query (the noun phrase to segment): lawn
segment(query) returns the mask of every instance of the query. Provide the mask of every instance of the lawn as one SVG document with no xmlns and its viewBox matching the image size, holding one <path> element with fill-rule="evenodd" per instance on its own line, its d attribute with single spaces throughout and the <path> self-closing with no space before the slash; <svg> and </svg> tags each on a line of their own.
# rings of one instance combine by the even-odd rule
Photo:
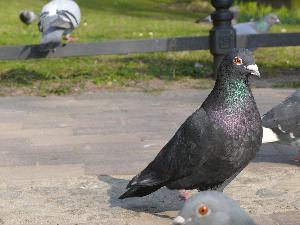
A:
<svg viewBox="0 0 300 225">
<path fill-rule="evenodd" d="M 0 95 L 28 94 L 39 95 L 58 94 L 58 95 L 76 92 L 91 88 L 137 86 L 158 80 L 166 84 L 174 82 L 188 82 L 192 87 L 203 88 L 210 87 L 213 81 L 208 78 L 211 73 L 212 58 L 208 51 L 197 51 L 193 52 L 161 53 L 139 54 L 120 56 L 110 56 L 76 57 L 60 59 L 47 59 L 19 61 L 0 61 Z M 167 37 L 180 36 L 207 35 L 211 27 L 207 24 L 197 24 L 193 22 L 198 18 L 206 16 L 210 9 L 210 5 L 205 2 L 196 10 L 183 4 L 173 4 L 171 0 L 77 0 L 82 10 L 82 22 L 80 27 L 74 32 L 74 36 L 78 37 L 80 42 L 88 42 L 119 39 L 130 39 Z M 0 18 L 1 22 L 0 31 L 0 45 L 38 44 L 40 36 L 36 24 L 25 26 L 19 22 L 18 15 L 22 9 L 29 9 L 34 11 L 38 14 L 41 8 L 47 1 L 43 0 L 12 0 L 8 2 L 0 1 Z M 292 48 L 282 48 L 260 49 L 255 52 L 255 56 L 265 78 L 290 74 L 299 75 L 300 63 L 300 47 Z M 283 28 L 289 32 L 300 31 L 300 25 L 290 24 L 283 24 L 272 27 L 272 32 L 280 32 Z M 204 66 L 200 71 L 194 68 L 196 61 Z M 298 87 L 300 82 L 289 82 L 287 86 Z M 279 83 L 276 87 L 281 87 L 287 85 Z"/>
</svg>

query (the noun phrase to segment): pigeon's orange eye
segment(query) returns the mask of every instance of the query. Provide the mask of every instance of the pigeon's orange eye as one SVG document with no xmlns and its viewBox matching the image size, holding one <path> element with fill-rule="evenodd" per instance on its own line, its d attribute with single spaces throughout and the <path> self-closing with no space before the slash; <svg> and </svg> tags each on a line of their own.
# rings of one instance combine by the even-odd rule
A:
<svg viewBox="0 0 300 225">
<path fill-rule="evenodd" d="M 238 57 L 235 57 L 233 61 L 234 64 L 238 65 L 242 65 L 243 63 L 242 59 Z"/>
<path fill-rule="evenodd" d="M 209 212 L 209 208 L 207 206 L 203 205 L 198 208 L 198 213 L 203 216 L 207 214 Z"/>
</svg>

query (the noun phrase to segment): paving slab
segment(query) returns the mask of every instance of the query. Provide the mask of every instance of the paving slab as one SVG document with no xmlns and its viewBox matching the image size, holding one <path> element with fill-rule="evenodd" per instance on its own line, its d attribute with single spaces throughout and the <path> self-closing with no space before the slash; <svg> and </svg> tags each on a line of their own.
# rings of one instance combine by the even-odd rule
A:
<svg viewBox="0 0 300 225">
<path fill-rule="evenodd" d="M 180 125 L 201 103 L 211 90 L 187 90 L 175 89 L 156 93 L 130 92 L 129 91 L 88 93 L 76 96 L 38 98 L 40 97 L 12 97 L 0 98 L 0 224 L 111 224 L 130 225 L 171 224 L 171 219 L 175 217 L 183 203 L 178 197 L 178 192 L 163 188 L 148 197 L 119 200 L 118 196 L 123 193 L 129 180 L 152 160 L 164 144 L 169 140 Z M 297 150 L 289 146 L 274 144 L 265 144 L 257 156 L 241 174 L 225 189 L 226 193 L 234 199 L 261 225 L 300 225 L 300 164 L 288 160 L 297 154 Z M 294 91 L 286 89 L 255 89 L 254 93 L 261 113 L 265 112 Z"/>
</svg>

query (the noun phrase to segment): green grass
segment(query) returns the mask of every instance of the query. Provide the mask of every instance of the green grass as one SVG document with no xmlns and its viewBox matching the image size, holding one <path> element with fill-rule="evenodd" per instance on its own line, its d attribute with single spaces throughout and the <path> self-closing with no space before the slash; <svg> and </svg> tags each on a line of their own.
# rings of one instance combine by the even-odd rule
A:
<svg viewBox="0 0 300 225">
<path fill-rule="evenodd" d="M 46 95 L 51 94 L 62 95 L 83 90 L 90 84 L 96 87 L 109 87 L 132 86 L 140 82 L 147 82 L 158 78 L 168 83 L 175 81 L 195 80 L 195 83 L 211 74 L 212 58 L 208 51 L 199 51 L 195 52 L 158 53 L 112 56 L 76 57 L 60 59 L 46 59 L 19 61 L 0 61 L 0 95 L 8 95 L 17 92 L 23 94 Z M 80 27 L 74 32 L 74 36 L 78 37 L 80 42 L 89 42 L 106 40 L 123 39 L 156 38 L 165 37 L 199 35 L 207 35 L 211 27 L 206 24 L 195 24 L 194 21 L 200 17 L 204 17 L 212 7 L 206 2 L 198 3 L 191 7 L 191 3 L 185 4 L 169 0 L 77 0 L 82 9 L 82 22 Z M 0 18 L 1 22 L 0 31 L 0 45 L 38 44 L 40 36 L 36 24 L 25 26 L 19 22 L 18 15 L 22 9 L 30 9 L 39 14 L 40 8 L 48 1 L 44 0 L 12 0 L 8 2 L 0 1 Z M 296 70 L 300 64 L 300 47 L 295 48 L 258 49 L 255 53 L 259 65 L 264 72 L 264 76 L 276 76 L 277 71 L 288 73 L 292 69 Z M 274 27 L 272 31 L 277 32 L 284 28 L 289 32 L 300 30 L 300 25 L 283 24 Z M 196 61 L 204 66 L 200 73 L 193 68 Z M 207 85 L 194 85 L 198 87 L 207 87 Z"/>
<path fill-rule="evenodd" d="M 296 81 L 294 82 L 278 83 L 273 85 L 274 88 L 292 88 L 299 89 L 300 87 L 300 81 Z"/>
<path fill-rule="evenodd" d="M 272 12 L 278 15 L 280 19 L 283 24 L 299 24 L 300 22 L 300 13 L 299 8 L 295 8 L 289 9 L 287 7 L 283 6 L 275 9 L 271 7 L 273 6 L 262 4 L 257 3 L 257 1 L 246 2 L 236 1 L 236 4 L 239 4 L 241 10 L 239 19 L 242 21 L 248 21 L 252 19 L 256 20 L 262 17 L 267 14 Z"/>
</svg>

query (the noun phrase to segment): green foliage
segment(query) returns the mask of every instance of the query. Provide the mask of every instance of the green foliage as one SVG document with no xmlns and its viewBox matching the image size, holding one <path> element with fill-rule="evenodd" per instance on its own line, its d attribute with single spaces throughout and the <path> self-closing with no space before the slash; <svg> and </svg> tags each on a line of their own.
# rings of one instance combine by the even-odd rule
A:
<svg viewBox="0 0 300 225">
<path fill-rule="evenodd" d="M 262 4 L 257 3 L 257 1 L 246 2 L 236 1 L 236 3 L 235 4 L 240 6 L 240 8 L 239 21 L 244 22 L 246 22 L 252 20 L 256 20 L 262 17 L 271 12 L 277 14 L 280 19 L 282 24 L 299 24 L 300 22 L 300 9 L 295 8 L 289 9 L 287 7 L 283 6 L 279 8 L 274 8 L 270 5 Z"/>
</svg>

